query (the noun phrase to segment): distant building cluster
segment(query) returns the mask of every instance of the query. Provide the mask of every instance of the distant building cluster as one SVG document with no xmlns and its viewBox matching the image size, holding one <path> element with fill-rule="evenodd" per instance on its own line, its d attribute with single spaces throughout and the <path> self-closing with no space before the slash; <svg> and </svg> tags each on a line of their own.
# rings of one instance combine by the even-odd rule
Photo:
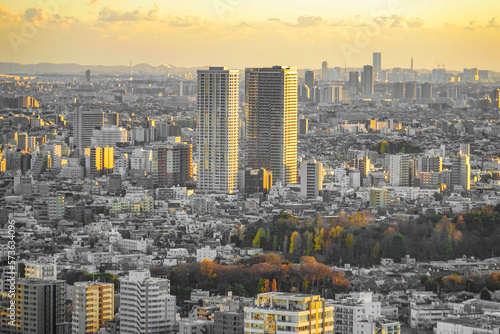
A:
<svg viewBox="0 0 500 334">
<path fill-rule="evenodd" d="M 471 212 L 488 216 L 500 203 L 500 87 L 495 73 L 475 68 L 456 72 L 443 67 L 427 70 L 411 68 L 382 68 L 382 53 L 375 52 L 372 64 L 359 68 L 333 67 L 325 60 L 319 69 L 299 69 L 293 66 L 250 67 L 242 70 L 216 67 L 148 73 L 130 65 L 130 74 L 110 75 L 92 69 L 75 75 L 0 76 L 0 333 L 107 333 L 252 334 L 256 333 L 399 334 L 406 329 L 432 330 L 437 334 L 499 334 L 499 294 L 492 291 L 487 302 L 469 290 L 444 296 L 441 281 L 434 288 L 426 280 L 463 279 L 456 274 L 485 278 L 495 274 L 500 262 L 492 250 L 492 259 L 451 258 L 451 247 L 461 241 L 452 224 L 439 227 L 448 233 L 442 246 L 450 260 L 424 262 L 401 245 L 401 254 L 391 253 L 399 239 L 399 223 L 422 221 L 434 228 L 434 220 L 462 217 Z M 347 295 L 336 290 L 335 277 L 327 277 L 327 290 L 321 291 L 320 279 L 302 276 L 286 291 L 281 291 L 278 268 L 307 268 L 307 260 L 332 258 L 340 249 L 374 264 L 366 269 L 347 262 L 345 256 L 322 266 L 345 275 Z M 233 270 L 271 271 L 269 279 L 260 279 L 258 289 L 248 289 L 238 282 L 221 282 L 218 294 L 200 289 L 195 283 L 185 289 L 172 280 L 219 280 L 212 266 Z M 370 217 L 370 229 L 391 242 L 367 247 L 354 229 L 360 217 Z M 183 277 L 180 273 L 192 264 L 200 265 Z M 260 260 L 267 257 L 280 259 L 274 266 Z M 298 245 L 305 249 L 299 255 L 292 249 Z M 15 265 L 9 265 L 14 252 Z"/>
</svg>

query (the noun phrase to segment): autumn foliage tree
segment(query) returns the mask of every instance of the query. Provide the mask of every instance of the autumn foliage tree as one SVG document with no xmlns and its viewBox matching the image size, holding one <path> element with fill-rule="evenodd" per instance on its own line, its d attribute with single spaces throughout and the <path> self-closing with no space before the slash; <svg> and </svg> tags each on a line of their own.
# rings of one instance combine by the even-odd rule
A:
<svg viewBox="0 0 500 334">
<path fill-rule="evenodd" d="M 268 254 L 252 257 L 252 259 L 235 265 L 222 265 L 212 261 L 206 260 L 201 263 L 190 263 L 178 266 L 171 270 L 168 276 L 175 295 L 182 295 L 182 298 L 190 298 L 182 292 L 187 288 L 199 288 L 222 294 L 227 290 L 238 291 L 239 295 L 253 296 L 257 293 L 268 291 L 298 291 L 311 293 L 311 289 L 318 291 L 345 291 L 349 286 L 349 281 L 343 279 L 338 272 L 332 272 L 331 268 L 316 261 L 314 257 L 308 256 L 301 258 L 301 264 L 297 265 L 286 262 L 278 254 Z"/>
<path fill-rule="evenodd" d="M 255 223 L 241 226 L 235 230 L 232 240 L 240 240 L 239 247 L 254 247 L 262 248 L 266 251 L 282 251 L 288 261 L 294 262 L 304 255 L 313 256 L 321 262 L 338 265 L 344 263 L 363 266 L 375 265 L 381 257 L 393 258 L 397 262 L 408 253 L 419 261 L 448 260 L 466 255 L 484 259 L 500 252 L 500 206 L 494 207 L 487 206 L 479 210 L 463 212 L 456 216 L 434 215 L 407 221 L 396 219 L 390 224 L 375 223 L 372 214 L 367 211 L 348 213 L 344 212 L 326 222 L 320 217 L 302 221 L 287 213 L 282 213 L 268 221 L 260 220 Z"/>
</svg>

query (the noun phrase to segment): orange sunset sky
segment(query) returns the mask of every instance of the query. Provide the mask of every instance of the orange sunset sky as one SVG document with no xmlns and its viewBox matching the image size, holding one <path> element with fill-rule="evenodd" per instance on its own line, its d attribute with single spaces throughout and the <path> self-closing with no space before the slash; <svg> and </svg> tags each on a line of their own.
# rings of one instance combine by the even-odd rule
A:
<svg viewBox="0 0 500 334">
<path fill-rule="evenodd" d="M 449 71 L 472 67 L 500 71 L 500 16 L 500 0 L 471 1 L 467 0 L 352 0 L 348 1 L 326 0 L 185 0 L 181 1 L 79 0 L 6 0 L 0 2 L 0 62 L 35 63 L 45 62 L 60 63 L 78 63 L 84 65 L 123 65 L 143 63 L 154 65 L 165 63 L 181 66 L 223 65 L 235 68 L 281 64 L 293 65 L 302 68 L 320 68 L 322 60 L 328 60 L 330 67 L 340 66 L 357 67 L 371 63 L 373 51 L 382 52 L 382 68 L 408 67 L 413 56 L 416 69 L 432 69 L 443 63 Z"/>
</svg>

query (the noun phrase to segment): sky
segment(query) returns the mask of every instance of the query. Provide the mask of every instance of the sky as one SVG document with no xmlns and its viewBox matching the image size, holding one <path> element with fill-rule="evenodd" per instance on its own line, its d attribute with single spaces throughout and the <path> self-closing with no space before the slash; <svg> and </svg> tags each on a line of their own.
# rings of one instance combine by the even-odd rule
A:
<svg viewBox="0 0 500 334">
<path fill-rule="evenodd" d="M 187 0 L 178 1 L 142 0 L 1 0 L 0 5 L 0 62 L 13 62 L 25 64 L 49 63 L 76 63 L 84 65 L 124 65 L 146 63 L 156 66 L 165 63 L 177 66 L 225 66 L 239 68 L 258 66 L 289 65 L 314 69 L 320 68 L 323 60 L 329 61 L 329 67 L 359 67 L 372 63 L 372 52 L 382 52 L 382 68 L 409 67 L 413 56 L 415 69 L 430 69 L 443 66 L 450 70 L 459 70 L 472 67 L 500 71 L 500 1 L 496 0 L 349 0 Z"/>
</svg>

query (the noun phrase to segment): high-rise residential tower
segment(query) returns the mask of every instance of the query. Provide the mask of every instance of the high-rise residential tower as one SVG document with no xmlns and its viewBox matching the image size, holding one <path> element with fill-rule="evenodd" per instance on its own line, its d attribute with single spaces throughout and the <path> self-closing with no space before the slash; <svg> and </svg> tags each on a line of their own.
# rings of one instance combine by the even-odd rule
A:
<svg viewBox="0 0 500 334">
<path fill-rule="evenodd" d="M 301 197 L 309 199 L 314 199 L 318 197 L 320 191 L 323 187 L 323 164 L 319 163 L 315 161 L 309 162 L 302 162 L 300 166 L 300 193 Z"/>
<path fill-rule="evenodd" d="M 315 77 L 315 73 L 312 71 L 309 70 L 304 72 L 306 73 L 304 74 L 305 78 L 305 83 L 308 88 L 311 89 L 315 86 L 315 81 L 316 81 Z"/>
<path fill-rule="evenodd" d="M 120 280 L 120 334 L 165 334 L 170 332 L 175 321 L 175 296 L 169 295 L 169 283 L 168 279 L 156 278 L 151 278 L 149 270 L 134 270 L 129 272 L 129 276 Z"/>
<path fill-rule="evenodd" d="M 470 191 L 470 177 L 471 171 L 470 160 L 470 156 L 461 152 L 460 152 L 458 156 L 453 160 L 451 175 L 451 182 L 452 186 L 461 186 L 464 191 Z"/>
<path fill-rule="evenodd" d="M 272 172 L 274 184 L 278 181 L 288 184 L 297 182 L 297 92 L 298 76 L 296 67 L 280 66 L 274 66 L 270 68 L 247 68 L 245 74 L 245 80 L 247 127 L 247 139 L 248 143 L 247 154 L 247 165 L 251 168 L 264 168 Z"/>
<path fill-rule="evenodd" d="M 198 91 L 197 95 L 198 131 L 197 143 L 198 161 L 197 190 L 205 192 L 213 192 L 232 193 L 237 190 L 238 158 L 238 117 L 239 95 L 239 70 L 229 70 L 225 67 L 211 67 L 207 70 L 198 70 Z"/>
<path fill-rule="evenodd" d="M 15 326 L 11 326 L 7 321 L 11 321 L 7 313 L 0 310 L 1 325 L 0 332 L 7 334 L 35 333 L 40 334 L 57 334 L 68 333 L 69 327 L 69 323 L 65 323 L 66 311 L 66 282 L 61 280 L 28 279 L 24 278 L 16 280 L 15 287 L 15 307 L 17 316 L 14 322 Z"/>
<path fill-rule="evenodd" d="M 102 128 L 104 125 L 104 115 L 101 109 L 78 109 L 74 115 L 73 130 L 73 135 L 74 145 L 77 147 L 81 147 L 83 148 L 91 146 L 91 140 L 94 129 L 98 128 Z"/>
<path fill-rule="evenodd" d="M 349 72 L 349 94 L 351 99 L 358 95 L 359 91 L 359 73 L 357 72 Z"/>
<path fill-rule="evenodd" d="M 153 145 L 153 174 L 155 178 L 155 183 L 161 187 L 184 186 L 186 185 L 184 184 L 192 179 L 192 145 L 190 144 L 181 142 L 179 137 L 171 137 L 168 144 Z"/>
<path fill-rule="evenodd" d="M 363 80 L 362 84 L 363 90 L 363 95 L 373 95 L 374 93 L 374 70 L 373 66 L 369 65 L 367 65 L 363 67 Z"/>
<path fill-rule="evenodd" d="M 376 81 L 380 81 L 381 79 L 380 73 L 381 71 L 381 53 L 379 52 L 374 52 L 373 55 L 373 68 L 374 80 Z"/>
<path fill-rule="evenodd" d="M 328 63 L 327 61 L 323 61 L 322 64 L 322 75 L 321 80 L 324 81 L 329 81 L 328 73 L 329 73 Z"/>
<path fill-rule="evenodd" d="M 28 149 L 28 139 L 29 137 L 27 133 L 18 133 L 17 136 L 17 147 L 22 151 L 27 151 Z"/>
<path fill-rule="evenodd" d="M 409 155 L 403 154 L 399 154 L 395 155 L 389 155 L 389 182 L 391 186 L 410 186 L 410 166 Z"/>
</svg>

